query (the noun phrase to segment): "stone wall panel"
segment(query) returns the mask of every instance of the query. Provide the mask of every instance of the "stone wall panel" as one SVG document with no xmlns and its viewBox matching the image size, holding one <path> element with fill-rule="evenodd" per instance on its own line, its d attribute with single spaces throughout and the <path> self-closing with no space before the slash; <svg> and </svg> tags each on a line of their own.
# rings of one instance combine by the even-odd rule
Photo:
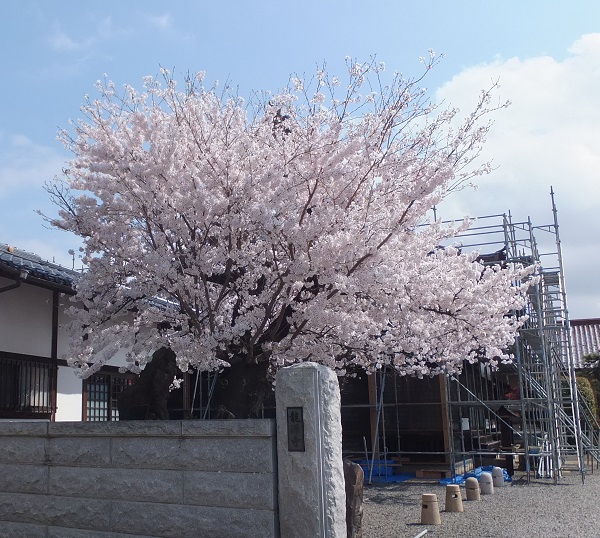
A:
<svg viewBox="0 0 600 538">
<path fill-rule="evenodd" d="M 92 468 L 83 469 L 75 467 L 51 467 L 49 475 L 49 490 L 55 495 L 70 497 L 87 497 L 112 500 L 130 500 L 133 494 L 137 500 L 142 501 L 172 503 L 183 503 L 183 475 L 181 471 L 146 469 Z"/>
<path fill-rule="evenodd" d="M 47 526 L 24 523 L 4 522 L 0 522 L 0 538 L 47 538 L 46 529 L 47 531 Z"/>
<path fill-rule="evenodd" d="M 27 437 L 17 436 L 10 438 L 10 442 L 5 438 L 2 439 L 2 447 L 0 450 L 0 463 L 15 464 L 45 464 L 47 461 L 46 446 L 47 448 L 47 440 L 43 437 Z"/>
<path fill-rule="evenodd" d="M 274 437 L 276 428 L 274 422 L 266 420 L 253 420 L 232 419 L 228 420 L 204 420 L 182 421 L 182 436 L 205 437 L 269 437 Z"/>
<path fill-rule="evenodd" d="M 89 499 L 67 498 L 49 495 L 41 495 L 6 493 L 0 493 L 0 522 L 4 521 L 50 525 L 58 524 L 62 526 L 94 530 L 110 530 L 110 501 L 104 501 L 96 499 Z"/>
<path fill-rule="evenodd" d="M 53 437 L 117 437 L 122 436 L 126 437 L 135 436 L 151 437 L 170 436 L 180 436 L 182 429 L 182 421 L 148 420 L 150 421 L 128 421 L 84 422 L 54 422 L 49 424 L 48 429 L 49 435 Z"/>
<path fill-rule="evenodd" d="M 148 538 L 152 537 L 269 538 L 278 536 L 278 518 L 275 428 L 273 420 L 233 421 L 147 421 L 104 423 L 0 423 L 0 537 L 89 538 Z"/>
<path fill-rule="evenodd" d="M 113 530 L 119 532 L 133 532 L 144 533 L 163 538 L 263 538 L 275 536 L 273 512 L 268 511 L 235 509 L 229 508 L 182 505 L 173 505 L 130 502 L 126 503 L 120 502 L 113 507 L 112 519 L 113 523 Z"/>
<path fill-rule="evenodd" d="M 114 438 L 112 448 L 112 464 L 119 467 L 136 468 L 161 468 L 214 471 L 255 472 L 271 472 L 273 468 L 273 444 L 269 439 L 253 438 L 227 438 L 210 437 L 199 440 L 187 438 L 157 438 L 149 439 L 133 437 L 131 438 Z"/>
<path fill-rule="evenodd" d="M 58 527 L 54 526 L 52 527 L 48 527 L 48 535 L 43 534 L 44 538 L 154 538 L 153 536 L 147 535 L 123 533 L 119 533 L 111 531 L 107 532 L 101 531 L 95 531 L 76 529 L 71 529 L 63 527 Z"/>
<path fill-rule="evenodd" d="M 277 510 L 276 482 L 274 474 L 260 473 L 230 473 L 185 471 L 185 483 L 184 496 L 186 504 L 209 506 L 215 506 L 269 510 Z"/>
<path fill-rule="evenodd" d="M 43 437 L 47 435 L 49 423 L 45 422 L 10 421 L 2 422 L 2 426 L 0 429 L 0 437 L 8 436 L 13 438 L 17 436 L 26 436 Z"/>
<path fill-rule="evenodd" d="M 111 438 L 77 437 L 61 437 L 57 438 L 50 438 L 49 455 L 49 461 L 53 465 L 80 466 L 84 467 L 105 466 L 110 466 L 111 442 Z"/>
<path fill-rule="evenodd" d="M 44 465 L 29 465 L 7 464 L 0 464 L 0 492 L 22 493 L 43 494 L 48 493 L 48 475 L 49 467 Z"/>
</svg>

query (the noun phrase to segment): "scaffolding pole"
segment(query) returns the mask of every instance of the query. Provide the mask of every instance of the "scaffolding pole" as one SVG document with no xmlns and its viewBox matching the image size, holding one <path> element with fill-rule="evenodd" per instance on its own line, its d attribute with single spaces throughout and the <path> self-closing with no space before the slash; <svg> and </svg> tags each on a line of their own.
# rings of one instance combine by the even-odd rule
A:
<svg viewBox="0 0 600 538">
<path fill-rule="evenodd" d="M 399 387 L 395 379 L 391 386 L 395 393 L 391 403 L 384 403 L 385 378 L 394 372 L 383 372 L 373 403 L 375 420 L 372 447 L 371 470 L 382 447 L 385 456 L 410 457 L 412 464 L 416 460 L 429 461 L 429 456 L 439 456 L 439 460 L 449 462 L 450 477 L 456 477 L 459 461 L 462 472 L 466 470 L 468 460 L 483 462 L 505 457 L 519 456 L 529 481 L 532 474 L 558 482 L 563 470 L 574 466 L 584 480 L 586 456 L 598 465 L 600 461 L 600 428 L 595 418 L 585 411 L 584 402 L 578 394 L 571 343 L 566 291 L 557 212 L 553 193 L 551 189 L 553 224 L 535 227 L 530 220 L 515 222 L 511 214 L 493 215 L 473 219 L 471 228 L 458 236 L 463 251 L 492 251 L 505 257 L 500 261 L 493 259 L 481 263 L 534 266 L 538 282 L 529 289 L 527 304 L 523 310 L 511 315 L 528 317 L 517 336 L 513 351 L 514 359 L 512 365 L 494 371 L 488 366 L 466 367 L 453 385 L 446 375 L 440 384 L 440 400 L 446 439 L 444 448 L 433 449 L 426 443 L 419 448 L 403 448 L 400 441 L 410 436 L 410 432 L 401 431 L 400 418 L 429 403 L 410 402 L 398 398 Z M 535 232 L 552 234 L 555 251 L 540 253 Z M 510 446 L 502 446 L 501 429 L 509 430 L 514 441 Z M 395 433 L 396 452 L 388 452 L 386 441 L 389 433 Z M 513 413 L 509 425 L 501 412 Z M 385 409 L 390 407 L 394 410 L 386 419 Z M 469 446 L 464 445 L 468 436 Z"/>
</svg>

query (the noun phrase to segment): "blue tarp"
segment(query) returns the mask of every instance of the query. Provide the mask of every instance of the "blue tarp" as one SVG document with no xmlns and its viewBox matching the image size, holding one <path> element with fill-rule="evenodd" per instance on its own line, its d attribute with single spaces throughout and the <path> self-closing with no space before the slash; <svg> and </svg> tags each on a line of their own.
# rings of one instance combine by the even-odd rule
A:
<svg viewBox="0 0 600 538">
<path fill-rule="evenodd" d="M 362 467 L 367 479 L 370 473 L 373 477 L 378 476 L 392 476 L 394 468 L 397 464 L 397 462 L 390 460 L 384 460 L 378 459 L 374 460 L 371 472 L 371 460 L 362 460 L 357 463 Z"/>
<path fill-rule="evenodd" d="M 491 473 L 494 466 L 483 466 L 475 469 L 462 475 L 457 475 L 453 478 L 447 478 L 441 479 L 439 483 L 444 485 L 451 484 L 464 484 L 467 478 L 474 477 L 479 481 L 482 473 L 487 472 Z M 507 470 L 501 467 L 503 474 L 504 482 L 511 482 L 512 478 L 509 476 Z"/>
<path fill-rule="evenodd" d="M 370 470 L 372 461 L 368 460 L 362 460 L 358 462 L 364 471 L 365 481 L 368 482 L 370 476 L 371 482 L 382 483 L 397 483 L 405 481 L 415 477 L 415 473 L 410 473 L 394 474 L 394 470 L 398 468 L 398 462 L 393 460 L 388 460 L 376 459 L 373 463 L 371 472 Z"/>
</svg>

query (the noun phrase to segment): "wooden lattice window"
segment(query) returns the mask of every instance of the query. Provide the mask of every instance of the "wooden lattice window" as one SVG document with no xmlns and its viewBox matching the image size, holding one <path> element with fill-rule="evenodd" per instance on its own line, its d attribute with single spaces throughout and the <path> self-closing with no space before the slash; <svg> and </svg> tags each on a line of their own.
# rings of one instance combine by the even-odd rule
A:
<svg viewBox="0 0 600 538">
<path fill-rule="evenodd" d="M 118 412 L 117 401 L 120 394 L 126 387 L 133 384 L 134 378 L 133 374 L 123 374 L 116 372 L 102 372 L 93 375 L 88 378 L 84 385 L 85 399 L 85 421 L 113 421 L 118 420 Z"/>
</svg>

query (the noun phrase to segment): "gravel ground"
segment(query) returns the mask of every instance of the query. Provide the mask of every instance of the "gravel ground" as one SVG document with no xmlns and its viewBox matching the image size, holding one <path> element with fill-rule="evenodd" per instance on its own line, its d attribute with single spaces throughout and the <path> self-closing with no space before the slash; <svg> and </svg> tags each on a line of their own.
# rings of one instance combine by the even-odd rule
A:
<svg viewBox="0 0 600 538">
<path fill-rule="evenodd" d="M 567 473 L 555 486 L 552 479 L 536 479 L 527 484 L 525 478 L 516 476 L 512 484 L 494 490 L 494 495 L 482 495 L 480 501 L 466 501 L 466 491 L 461 485 L 464 513 L 444 512 L 445 496 L 445 487 L 436 482 L 414 479 L 398 484 L 381 484 L 365 485 L 363 512 L 363 538 L 413 538 L 425 530 L 424 538 L 442 537 L 453 538 L 537 538 L 600 537 L 600 471 L 586 476 L 584 484 L 579 473 Z M 421 512 L 421 497 L 423 493 L 437 493 L 442 523 L 438 526 L 420 524 Z"/>
</svg>

